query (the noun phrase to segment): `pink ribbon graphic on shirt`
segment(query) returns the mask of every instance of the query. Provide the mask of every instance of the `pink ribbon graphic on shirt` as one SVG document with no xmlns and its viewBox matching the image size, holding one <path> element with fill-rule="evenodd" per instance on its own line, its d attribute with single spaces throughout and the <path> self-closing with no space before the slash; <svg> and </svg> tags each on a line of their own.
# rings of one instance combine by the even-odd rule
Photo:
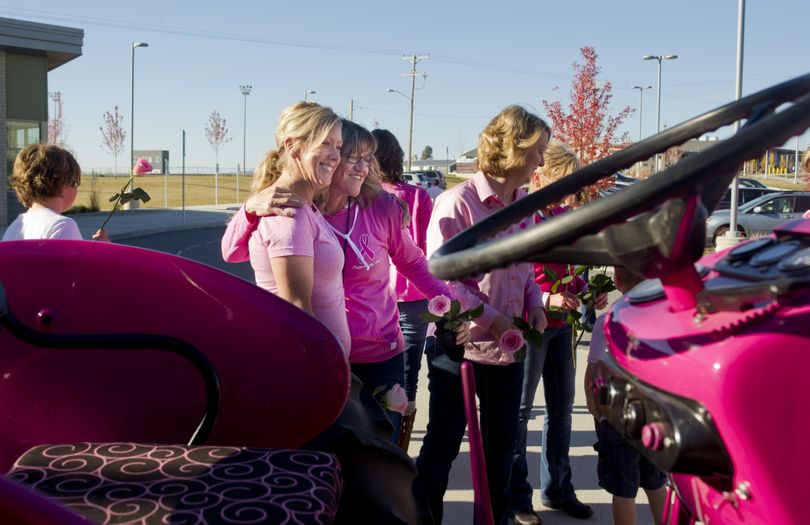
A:
<svg viewBox="0 0 810 525">
<path fill-rule="evenodd" d="M 369 246 L 370 242 L 370 238 L 368 234 L 364 233 L 359 238 L 361 249 L 361 253 L 364 259 L 368 261 L 373 261 L 375 254 L 373 250 Z"/>
</svg>

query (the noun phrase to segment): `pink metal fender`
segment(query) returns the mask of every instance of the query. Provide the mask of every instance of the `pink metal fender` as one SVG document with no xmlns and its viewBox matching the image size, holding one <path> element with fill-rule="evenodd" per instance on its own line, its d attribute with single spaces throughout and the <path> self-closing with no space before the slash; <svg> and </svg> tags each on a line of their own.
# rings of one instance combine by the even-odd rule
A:
<svg viewBox="0 0 810 525">
<path fill-rule="evenodd" d="M 810 288 L 801 257 L 807 250 L 810 221 L 790 224 L 780 230 L 780 238 L 756 240 L 761 260 L 749 263 L 751 255 L 734 259 L 725 252 L 700 261 L 712 270 L 703 278 L 707 294 L 722 287 L 724 292 L 717 294 L 716 301 L 733 301 L 736 294 L 742 297 L 756 281 L 744 275 L 761 273 L 793 279 L 798 284 L 779 294 L 741 302 L 741 309 L 723 308 L 713 311 L 674 309 L 665 297 L 638 301 L 641 284 L 615 304 L 605 327 L 610 352 L 599 401 L 608 408 L 609 419 L 654 462 L 672 472 L 678 493 L 695 518 L 706 523 L 802 523 L 806 518 L 807 473 L 810 468 L 810 449 L 807 445 L 810 421 L 802 412 L 810 403 L 810 391 L 804 383 L 804 374 L 810 367 Z M 792 250 L 798 265 L 785 270 L 777 249 Z M 767 250 L 772 250 L 774 263 L 768 263 Z"/>
<path fill-rule="evenodd" d="M 158 334 L 184 340 L 204 353 L 217 371 L 221 385 L 221 411 L 207 443 L 238 446 L 296 448 L 311 439 L 333 422 L 345 403 L 349 385 L 348 365 L 336 340 L 324 326 L 299 309 L 248 282 L 199 263 L 154 251 L 89 241 L 20 241 L 0 243 L 0 274 L 11 313 L 30 328 L 54 334 Z M 160 443 L 186 443 L 200 420 L 205 406 L 201 379 L 192 365 L 177 356 L 152 349 L 114 350 L 84 350 L 46 349 L 31 347 L 0 328 L 0 466 L 5 471 L 24 450 L 38 444 L 83 441 L 130 441 Z"/>
</svg>

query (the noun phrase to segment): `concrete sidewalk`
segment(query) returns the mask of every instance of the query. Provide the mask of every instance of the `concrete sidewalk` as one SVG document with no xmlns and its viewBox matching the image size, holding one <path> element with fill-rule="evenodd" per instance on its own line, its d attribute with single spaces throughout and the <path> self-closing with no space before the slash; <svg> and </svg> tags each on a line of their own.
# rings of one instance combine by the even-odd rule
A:
<svg viewBox="0 0 810 525">
<path fill-rule="evenodd" d="M 110 237 L 113 241 L 171 231 L 186 230 L 222 226 L 226 224 L 229 219 L 241 206 L 237 203 L 216 205 L 186 207 L 184 211 L 180 208 L 162 208 L 158 209 L 142 208 L 131 210 L 120 210 L 116 212 L 107 224 L 106 228 Z M 109 212 L 96 212 L 68 215 L 77 223 L 84 239 L 90 239 L 104 221 Z M 1 237 L 7 226 L 0 226 Z"/>
</svg>

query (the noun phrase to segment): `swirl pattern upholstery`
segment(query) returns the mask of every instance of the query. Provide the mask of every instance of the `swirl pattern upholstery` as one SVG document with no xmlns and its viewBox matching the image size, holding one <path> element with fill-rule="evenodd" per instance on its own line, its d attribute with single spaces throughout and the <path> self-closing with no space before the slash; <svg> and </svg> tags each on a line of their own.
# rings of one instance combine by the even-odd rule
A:
<svg viewBox="0 0 810 525">
<path fill-rule="evenodd" d="M 94 523 L 103 524 L 286 524 L 331 524 L 338 507 L 342 486 L 338 461 L 330 454 L 315 451 L 207 446 L 153 445 L 120 442 L 99 444 L 81 443 L 36 446 L 18 459 L 8 477 L 33 489 Z"/>
</svg>

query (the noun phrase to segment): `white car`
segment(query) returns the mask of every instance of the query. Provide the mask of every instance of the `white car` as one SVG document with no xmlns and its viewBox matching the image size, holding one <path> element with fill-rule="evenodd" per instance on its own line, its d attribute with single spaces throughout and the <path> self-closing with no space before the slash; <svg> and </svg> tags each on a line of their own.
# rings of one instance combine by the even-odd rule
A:
<svg viewBox="0 0 810 525">
<path fill-rule="evenodd" d="M 425 189 L 429 186 L 430 180 L 427 176 L 421 173 L 405 172 L 402 176 L 402 180 L 409 184 Z"/>
</svg>

